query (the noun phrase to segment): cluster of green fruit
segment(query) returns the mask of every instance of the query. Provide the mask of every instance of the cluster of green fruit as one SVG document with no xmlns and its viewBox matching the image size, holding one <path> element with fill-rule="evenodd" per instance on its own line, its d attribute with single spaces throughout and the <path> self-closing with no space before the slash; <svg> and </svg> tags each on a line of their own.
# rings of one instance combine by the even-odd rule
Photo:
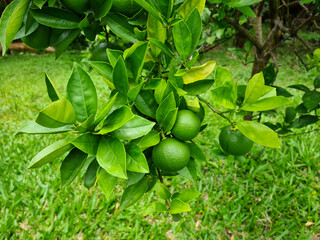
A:
<svg viewBox="0 0 320 240">
<path fill-rule="evenodd" d="M 178 113 L 176 122 L 172 130 L 173 137 L 166 138 L 153 148 L 152 155 L 152 159 L 155 166 L 163 172 L 163 175 L 175 175 L 176 172 L 186 167 L 190 159 L 190 149 L 185 141 L 189 141 L 196 137 L 200 131 L 201 123 L 198 117 L 190 110 L 180 110 Z M 253 145 L 253 142 L 245 136 L 238 130 L 231 126 L 225 126 L 221 131 L 219 137 L 219 142 L 223 151 L 228 154 L 238 156 L 247 154 L 251 149 Z"/>
</svg>

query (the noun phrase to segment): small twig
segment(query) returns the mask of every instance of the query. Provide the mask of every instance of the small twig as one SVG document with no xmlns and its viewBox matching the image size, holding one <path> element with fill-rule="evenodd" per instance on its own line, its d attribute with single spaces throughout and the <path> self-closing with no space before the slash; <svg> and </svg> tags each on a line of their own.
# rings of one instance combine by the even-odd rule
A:
<svg viewBox="0 0 320 240">
<path fill-rule="evenodd" d="M 162 175 L 159 169 L 157 167 L 158 177 L 161 183 L 165 182 L 163 180 L 163 179 Z"/>
<path fill-rule="evenodd" d="M 297 133 L 286 135 L 279 135 L 280 138 L 284 138 L 294 136 L 307 134 L 315 132 L 319 132 L 320 134 L 320 129 L 315 129 L 317 130 L 314 130 L 306 132 L 301 133 Z"/>
<path fill-rule="evenodd" d="M 200 96 L 198 95 L 197 94 L 197 98 L 208 106 L 210 109 L 211 110 L 215 113 L 227 120 L 232 126 L 234 125 L 232 121 L 221 112 L 216 109 L 207 101 Z"/>
</svg>

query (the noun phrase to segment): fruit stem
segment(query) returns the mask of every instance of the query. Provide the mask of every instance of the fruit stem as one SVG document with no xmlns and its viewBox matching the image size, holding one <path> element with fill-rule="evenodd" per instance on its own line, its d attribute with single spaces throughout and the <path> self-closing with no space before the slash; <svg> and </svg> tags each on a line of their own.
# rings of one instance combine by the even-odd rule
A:
<svg viewBox="0 0 320 240">
<path fill-rule="evenodd" d="M 207 101 L 203 98 L 201 96 L 197 95 L 197 98 L 208 106 L 211 111 L 212 109 L 212 111 L 220 116 L 225 119 L 234 127 L 234 123 L 227 117 L 221 112 L 216 109 Z"/>
<path fill-rule="evenodd" d="M 163 183 L 163 178 L 159 169 L 157 167 L 158 177 L 161 183 Z"/>
</svg>

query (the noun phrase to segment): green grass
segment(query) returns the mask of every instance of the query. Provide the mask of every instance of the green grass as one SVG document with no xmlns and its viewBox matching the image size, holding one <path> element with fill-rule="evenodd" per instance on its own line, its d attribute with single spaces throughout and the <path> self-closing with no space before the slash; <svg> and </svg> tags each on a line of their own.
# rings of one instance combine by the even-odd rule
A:
<svg viewBox="0 0 320 240">
<path fill-rule="evenodd" d="M 282 146 L 280 150 L 267 149 L 259 159 L 250 158 L 237 160 L 218 155 L 216 149 L 217 138 L 219 131 L 226 123 L 208 110 L 205 121 L 210 125 L 197 139 L 207 156 L 209 163 L 199 166 L 199 180 L 195 185 L 179 177 L 165 180 L 171 191 L 191 187 L 198 189 L 202 194 L 199 198 L 191 203 L 192 212 L 183 215 L 183 219 L 175 223 L 170 216 L 159 214 L 142 217 L 142 212 L 147 204 L 156 198 L 154 194 L 147 194 L 135 205 L 121 212 L 114 213 L 121 196 L 121 185 L 116 189 L 111 200 L 107 201 L 100 189 L 96 187 L 89 191 L 83 187 L 81 176 L 64 190 L 60 188 L 59 169 L 60 159 L 39 169 L 27 169 L 28 162 L 41 149 L 64 135 L 52 136 L 14 136 L 15 132 L 26 122 L 35 119 L 37 112 L 50 102 L 45 90 L 44 73 L 46 71 L 56 84 L 58 89 L 63 92 L 72 69 L 72 61 L 80 61 L 80 55 L 69 53 L 54 61 L 54 55 L 34 55 L 28 54 L 8 56 L 0 60 L 0 229 L 0 239 L 171 239 L 231 239 L 233 235 L 236 239 L 319 239 L 320 226 L 319 215 L 320 169 L 319 160 L 320 138 L 318 133 L 296 136 L 282 139 Z M 313 77 L 312 72 L 306 73 L 289 52 L 281 50 L 284 57 L 280 59 L 281 70 L 277 81 L 279 85 L 286 86 L 296 83 L 312 84 Z M 217 65 L 228 67 L 236 80 L 244 81 L 249 78 L 251 65 L 242 66 L 233 54 L 229 54 L 225 49 L 207 54 L 201 61 L 209 58 L 217 61 Z M 101 100 L 106 102 L 108 91 L 102 80 L 96 73 L 91 72 Z M 262 147 L 255 145 L 251 154 L 256 157 L 262 151 Z M 315 226 L 306 226 L 307 221 L 313 222 Z M 271 117 L 275 122 L 280 118 Z"/>
</svg>

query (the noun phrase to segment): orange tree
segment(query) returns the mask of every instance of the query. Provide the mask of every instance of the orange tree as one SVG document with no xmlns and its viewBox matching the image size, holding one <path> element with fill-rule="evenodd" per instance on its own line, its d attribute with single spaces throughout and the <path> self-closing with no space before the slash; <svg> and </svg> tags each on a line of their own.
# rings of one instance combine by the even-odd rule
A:
<svg viewBox="0 0 320 240">
<path fill-rule="evenodd" d="M 189 202 L 201 194 L 196 189 L 168 190 L 165 184 L 164 178 L 179 175 L 196 182 L 199 163 L 207 163 L 206 156 L 192 139 L 206 128 L 204 121 L 205 106 L 229 122 L 228 133 L 222 133 L 222 151 L 236 155 L 246 153 L 252 146 L 251 141 L 266 147 L 280 148 L 280 141 L 276 132 L 264 124 L 251 117 L 249 122 L 243 117 L 255 113 L 266 112 L 291 103 L 289 99 L 283 96 L 278 96 L 275 88 L 265 84 L 264 74 L 260 72 L 254 74 L 245 87 L 240 89 L 226 68 L 216 66 L 216 61 L 209 61 L 200 66 L 195 66 L 199 53 L 197 46 L 201 35 L 202 25 L 201 14 L 205 6 L 205 0 L 187 0 L 183 1 L 163 0 L 142 0 L 128 1 L 130 8 L 130 17 L 112 5 L 112 0 L 106 1 L 101 0 L 81 1 L 81 5 L 77 5 L 78 1 L 63 1 L 59 2 L 43 0 L 14 0 L 5 10 L 0 21 L 0 41 L 5 53 L 13 39 L 21 38 L 28 45 L 40 49 L 50 46 L 55 46 L 57 58 L 65 51 L 70 43 L 81 33 L 91 42 L 99 35 L 116 37 L 127 43 L 128 48 L 122 50 L 107 48 L 104 61 L 89 61 L 90 66 L 102 75 L 112 94 L 103 98 L 104 106 L 98 110 L 98 99 L 96 89 L 90 76 L 84 68 L 75 63 L 64 94 L 57 91 L 52 80 L 46 74 L 45 81 L 49 97 L 53 102 L 40 111 L 35 120 L 28 123 L 19 130 L 19 134 L 49 134 L 66 133 L 65 138 L 50 145 L 38 153 L 29 163 L 29 168 L 37 168 L 66 155 L 60 166 L 62 187 L 70 184 L 79 174 L 84 166 L 88 166 L 83 177 L 84 185 L 88 189 L 98 184 L 108 199 L 117 183 L 124 187 L 120 205 L 120 210 L 132 205 L 148 192 L 155 191 L 160 198 L 147 206 L 144 211 L 145 215 L 155 212 L 164 212 L 179 217 L 181 213 L 190 211 Z M 239 138 L 247 142 L 244 151 L 230 151 Z M 215 106 L 212 106 L 203 96 L 208 90 Z M 287 116 L 290 124 L 302 123 L 291 116 Z M 247 7 L 258 1 L 247 1 Z M 313 98 L 308 96 L 308 103 L 313 102 Z M 318 64 L 320 60 L 315 58 L 314 64 Z M 236 135 L 237 140 L 228 139 Z"/>
</svg>

